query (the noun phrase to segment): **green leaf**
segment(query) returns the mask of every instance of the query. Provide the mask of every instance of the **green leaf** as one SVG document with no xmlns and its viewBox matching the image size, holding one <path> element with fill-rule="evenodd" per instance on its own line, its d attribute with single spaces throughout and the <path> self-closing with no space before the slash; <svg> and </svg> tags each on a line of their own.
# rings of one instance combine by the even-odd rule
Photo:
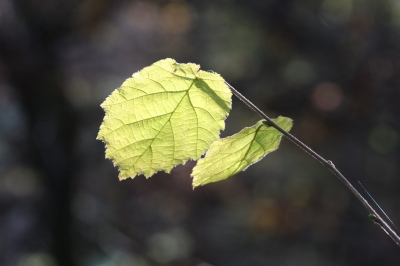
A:
<svg viewBox="0 0 400 266">
<path fill-rule="evenodd" d="M 128 79 L 103 102 L 102 106 L 106 113 L 97 138 L 104 141 L 106 145 L 106 158 L 112 159 L 114 164 L 118 166 L 120 172 L 119 176 L 120 180 L 142 174 L 148 177 L 161 170 L 168 172 L 176 165 L 184 163 L 189 159 L 197 160 L 210 146 L 212 142 L 219 138 L 220 131 L 225 127 L 225 120 L 231 108 L 231 92 L 220 75 L 200 70 L 200 66 L 192 63 L 184 64 L 178 64 L 172 59 L 164 59 L 133 74 L 132 78 Z"/>
<path fill-rule="evenodd" d="M 241 171 L 243 171 L 249 166 L 259 161 L 267 154 L 277 149 L 281 141 L 282 133 L 278 131 L 274 128 L 265 124 L 265 120 L 262 120 L 252 126 L 244 129 L 235 135 L 215 141 L 211 146 L 204 158 L 199 160 L 192 173 L 193 178 L 193 187 L 195 187 L 209 183 L 223 180 Z M 272 120 L 286 131 L 291 130 L 292 124 L 291 118 L 280 117 Z"/>
</svg>

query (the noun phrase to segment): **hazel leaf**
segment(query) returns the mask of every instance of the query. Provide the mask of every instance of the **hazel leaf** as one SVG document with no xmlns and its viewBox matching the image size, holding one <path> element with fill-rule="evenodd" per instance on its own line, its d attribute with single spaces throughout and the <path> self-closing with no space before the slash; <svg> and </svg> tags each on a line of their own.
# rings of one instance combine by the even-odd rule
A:
<svg viewBox="0 0 400 266">
<path fill-rule="evenodd" d="M 110 158 L 119 169 L 119 179 L 121 180 L 142 174 L 148 177 L 159 171 L 170 172 L 174 166 L 185 163 L 188 159 L 197 160 L 210 147 L 211 143 L 218 139 L 221 131 L 225 126 L 225 120 L 231 109 L 231 92 L 220 75 L 200 70 L 200 66 L 192 63 L 184 64 L 179 64 L 174 60 L 168 58 L 157 62 L 135 73 L 108 97 L 101 105 L 106 113 L 97 138 L 105 142 L 106 150 L 106 158 Z"/>
<path fill-rule="evenodd" d="M 192 172 L 193 182 L 193 187 L 195 187 L 209 183 L 223 180 L 241 171 L 245 170 L 251 165 L 261 160 L 264 156 L 278 148 L 283 134 L 273 127 L 266 124 L 265 120 L 261 120 L 251 127 L 247 127 L 235 135 L 215 141 L 207 152 L 204 158 L 199 160 Z M 279 117 L 273 121 L 288 132 L 291 128 L 293 123 L 290 118 L 283 117 Z"/>
</svg>

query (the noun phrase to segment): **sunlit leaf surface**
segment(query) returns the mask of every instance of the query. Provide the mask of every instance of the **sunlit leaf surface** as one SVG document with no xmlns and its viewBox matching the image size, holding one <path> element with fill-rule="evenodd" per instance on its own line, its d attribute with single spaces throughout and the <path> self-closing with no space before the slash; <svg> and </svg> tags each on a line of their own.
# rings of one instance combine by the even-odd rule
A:
<svg viewBox="0 0 400 266">
<path fill-rule="evenodd" d="M 136 73 L 128 79 L 103 102 L 102 106 L 106 113 L 97 138 L 104 141 L 106 145 L 106 157 L 111 159 L 119 168 L 121 180 L 141 174 L 150 177 L 155 173 L 162 170 L 169 172 L 175 165 L 183 163 L 189 159 L 197 160 L 210 147 L 211 143 L 219 138 L 220 131 L 225 128 L 225 120 L 231 108 L 231 92 L 220 75 L 200 70 L 200 66 L 192 63 L 184 64 L 178 64 L 172 59 L 164 59 Z"/>
<path fill-rule="evenodd" d="M 253 126 L 244 129 L 237 134 L 214 142 L 206 154 L 204 158 L 199 160 L 192 173 L 193 178 L 193 187 L 195 187 L 209 183 L 223 180 L 239 172 L 244 170 L 249 166 L 259 161 L 267 154 L 277 149 L 280 143 L 283 134 L 272 127 L 267 125 L 261 120 Z M 288 132 L 292 126 L 292 121 L 290 118 L 280 117 L 273 121 Z"/>
</svg>

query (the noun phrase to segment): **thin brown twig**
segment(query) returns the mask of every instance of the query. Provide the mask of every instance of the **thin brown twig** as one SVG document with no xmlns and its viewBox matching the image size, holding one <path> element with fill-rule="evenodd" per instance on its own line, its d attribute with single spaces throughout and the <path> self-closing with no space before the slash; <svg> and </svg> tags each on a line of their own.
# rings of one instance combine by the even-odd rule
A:
<svg viewBox="0 0 400 266">
<path fill-rule="evenodd" d="M 235 88 L 225 81 L 226 85 L 232 90 L 233 94 L 237 97 L 243 102 L 258 115 L 267 121 L 267 124 L 273 127 L 279 131 L 290 140 L 310 155 L 319 162 L 328 168 L 356 197 L 370 213 L 370 218 L 386 232 L 400 248 L 400 238 L 396 231 L 389 225 L 367 201 L 339 170 L 335 166 L 331 161 L 325 159 L 310 148 L 291 134 L 279 126 L 256 106 L 235 89 Z"/>
</svg>

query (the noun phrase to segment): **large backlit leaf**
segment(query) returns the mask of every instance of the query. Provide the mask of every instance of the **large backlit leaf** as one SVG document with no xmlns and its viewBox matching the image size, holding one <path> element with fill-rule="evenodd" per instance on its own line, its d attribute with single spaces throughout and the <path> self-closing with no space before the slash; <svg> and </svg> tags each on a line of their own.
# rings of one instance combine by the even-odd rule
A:
<svg viewBox="0 0 400 266">
<path fill-rule="evenodd" d="M 244 129 L 237 134 L 214 142 L 206 154 L 205 158 L 199 160 L 192 173 L 193 178 L 193 187 L 195 187 L 209 183 L 223 180 L 239 172 L 244 170 L 249 166 L 259 161 L 267 154 L 277 149 L 280 143 L 282 134 L 274 128 L 265 124 L 263 120 L 250 127 Z M 273 121 L 288 132 L 292 126 L 292 121 L 290 118 L 280 117 Z"/>
<path fill-rule="evenodd" d="M 211 143 L 219 138 L 220 131 L 224 128 L 226 118 L 231 108 L 231 92 L 220 75 L 199 70 L 201 66 L 194 64 L 178 64 L 172 59 L 164 59 L 134 74 L 107 98 L 102 105 L 106 113 L 97 138 L 104 141 L 106 145 L 106 157 L 112 159 L 114 164 L 118 166 L 120 171 L 119 178 L 124 179 L 142 174 L 148 177 L 161 170 L 168 172 L 177 164 L 181 164 L 190 159 L 197 160 L 210 147 Z"/>
</svg>

